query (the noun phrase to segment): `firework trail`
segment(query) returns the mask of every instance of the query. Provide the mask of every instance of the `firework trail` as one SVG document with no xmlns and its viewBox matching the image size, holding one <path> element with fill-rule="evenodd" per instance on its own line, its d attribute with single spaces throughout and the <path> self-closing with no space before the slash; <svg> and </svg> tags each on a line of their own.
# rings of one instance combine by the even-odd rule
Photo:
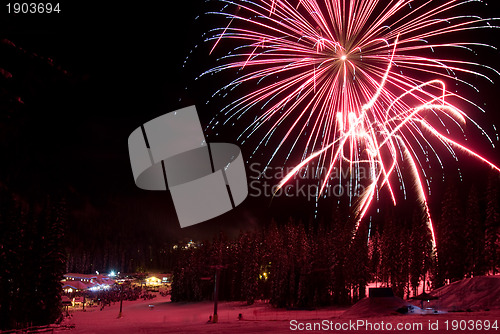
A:
<svg viewBox="0 0 500 334">
<path fill-rule="evenodd" d="M 449 83 L 460 83 L 478 89 L 461 77 L 474 75 L 493 82 L 489 77 L 499 72 L 480 63 L 437 57 L 440 49 L 473 51 L 472 47 L 492 47 L 483 43 L 449 42 L 450 36 L 469 30 L 497 28 L 491 23 L 497 20 L 468 15 L 455 15 L 456 9 L 472 1 L 356 0 L 266 0 L 257 1 L 220 0 L 225 6 L 220 12 L 209 12 L 227 18 L 227 24 L 211 31 L 207 40 L 212 45 L 211 53 L 223 43 L 236 43 L 238 47 L 219 59 L 221 65 L 206 71 L 203 75 L 229 70 L 238 71 L 237 77 L 214 94 L 225 95 L 240 86 L 250 87 L 251 91 L 230 103 L 222 111 L 223 124 L 229 124 L 248 114 L 254 119 L 238 138 L 243 142 L 254 135 L 260 139 L 253 153 L 277 139 L 269 163 L 282 151 L 286 152 L 285 164 L 292 154 L 301 156 L 300 162 L 279 184 L 280 188 L 314 161 L 320 167 L 320 197 L 332 184 L 331 173 L 336 168 L 348 168 L 350 172 L 349 189 L 356 189 L 363 183 L 365 190 L 356 202 L 357 226 L 380 189 L 386 188 L 395 205 L 394 183 L 398 181 L 406 193 L 402 165 L 409 166 L 418 194 L 426 213 L 434 245 L 435 237 L 427 203 L 429 158 L 435 159 L 442 165 L 436 145 L 442 146 L 457 160 L 456 151 L 466 152 L 499 171 L 498 167 L 460 142 L 452 133 L 459 133 L 464 137 L 463 127 L 467 123 L 475 125 L 494 146 L 493 142 L 486 132 L 457 105 L 482 109 L 471 101 L 448 88 Z M 368 181 L 363 178 L 362 167 L 369 170 Z M 211 125 L 220 123 L 215 118 Z"/>
</svg>

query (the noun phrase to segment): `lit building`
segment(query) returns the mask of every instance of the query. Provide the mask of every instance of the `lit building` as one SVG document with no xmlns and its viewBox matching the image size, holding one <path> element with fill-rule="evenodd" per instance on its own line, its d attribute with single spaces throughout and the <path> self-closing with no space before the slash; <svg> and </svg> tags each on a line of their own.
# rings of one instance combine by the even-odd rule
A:
<svg viewBox="0 0 500 334">
<path fill-rule="evenodd" d="M 66 273 L 62 282 L 63 286 L 62 287 L 64 292 L 69 293 L 80 291 L 90 290 L 108 289 L 117 282 L 106 275 L 94 274 Z"/>
<path fill-rule="evenodd" d="M 147 286 L 154 287 L 164 286 L 168 286 L 171 284 L 172 280 L 172 274 L 165 274 L 151 273 L 146 277 L 145 281 L 145 285 Z"/>
</svg>

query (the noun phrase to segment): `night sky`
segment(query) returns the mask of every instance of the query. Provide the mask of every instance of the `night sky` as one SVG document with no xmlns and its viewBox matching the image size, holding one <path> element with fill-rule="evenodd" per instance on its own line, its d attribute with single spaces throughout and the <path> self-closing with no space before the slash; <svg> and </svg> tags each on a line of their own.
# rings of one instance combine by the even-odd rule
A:
<svg viewBox="0 0 500 334">
<path fill-rule="evenodd" d="M 248 198 L 241 207 L 211 221 L 182 230 L 179 226 L 169 192 L 147 192 L 135 187 L 128 158 L 127 138 L 133 130 L 148 120 L 179 108 L 195 104 L 205 125 L 217 110 L 205 105 L 205 100 L 214 90 L 220 78 L 194 85 L 194 78 L 202 71 L 210 68 L 215 60 L 207 55 L 207 46 L 201 46 L 203 32 L 218 25 L 206 19 L 195 20 L 196 16 L 203 14 L 207 6 L 203 0 L 164 2 L 145 1 L 130 3 L 103 4 L 99 2 L 70 1 L 59 3 L 62 13 L 47 15 L 9 15 L 2 3 L 0 22 L 0 67 L 12 74 L 12 78 L 2 78 L 2 107 L 0 131 L 2 153 L 1 180 L 13 193 L 20 194 L 27 200 L 34 199 L 50 191 L 61 191 L 66 194 L 73 223 L 88 223 L 90 227 L 113 220 L 113 224 L 135 225 L 140 224 L 154 233 L 164 233 L 165 239 L 174 240 L 184 237 L 203 238 L 220 230 L 230 234 L 270 221 L 272 216 L 282 217 L 294 213 L 306 218 L 312 215 L 311 203 L 272 201 L 265 198 Z M 471 115 L 494 137 L 491 124 L 500 125 L 500 110 L 496 102 L 500 86 L 477 81 L 481 89 L 481 94 L 467 93 L 475 102 L 486 103 L 486 115 L 473 110 Z M 466 183 L 476 182 L 488 169 L 481 166 L 479 162 L 462 155 L 460 165 Z M 500 153 L 488 146 L 488 142 L 475 129 L 468 140 L 481 146 L 478 151 L 500 165 Z M 480 50 L 477 61 L 499 68 L 499 51 Z M 472 37 L 500 47 L 500 32 L 491 30 Z M 228 127 L 220 130 L 222 140 L 207 132 L 209 141 L 236 141 L 237 133 Z M 494 1 L 489 1 L 489 7 L 476 6 L 479 14 L 485 16 L 500 16 L 500 10 L 492 9 Z M 440 184 L 433 184 L 437 194 L 430 202 L 438 210 Z M 445 172 L 459 181 L 456 163 Z M 195 45 L 200 45 L 184 67 L 183 62 Z M 242 146 L 244 155 L 254 148 Z M 16 101 L 12 97 L 20 97 L 23 103 Z"/>
</svg>

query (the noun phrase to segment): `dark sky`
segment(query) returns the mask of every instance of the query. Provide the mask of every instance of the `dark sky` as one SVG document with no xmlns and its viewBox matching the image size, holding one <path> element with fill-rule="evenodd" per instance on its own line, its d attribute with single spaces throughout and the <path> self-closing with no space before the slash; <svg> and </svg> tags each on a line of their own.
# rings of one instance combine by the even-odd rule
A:
<svg viewBox="0 0 500 334">
<path fill-rule="evenodd" d="M 0 66 L 12 74 L 12 78 L 2 82 L 12 96 L 20 96 L 24 104 L 14 103 L 4 122 L 3 146 L 8 150 L 10 159 L 3 171 L 11 191 L 38 198 L 44 195 L 46 189 L 63 189 L 70 194 L 70 210 L 75 219 L 98 225 L 113 215 L 118 224 L 150 224 L 171 239 L 187 236 L 203 237 L 222 229 L 229 233 L 256 225 L 252 206 L 240 208 L 217 221 L 181 231 L 168 192 L 146 192 L 135 187 L 128 157 L 127 138 L 133 130 L 145 122 L 167 112 L 186 106 L 199 103 L 196 96 L 184 89 L 196 75 L 190 70 L 183 70 L 182 65 L 190 50 L 201 41 L 201 31 L 194 18 L 203 12 L 201 0 L 179 2 L 146 2 L 115 5 L 80 1 L 60 3 L 61 13 L 48 15 L 9 15 L 2 11 L 1 24 L 1 39 L 6 39 L 14 44 L 2 42 L 3 60 Z M 211 117 L 201 114 L 203 122 Z"/>
<path fill-rule="evenodd" d="M 35 197 L 40 196 L 48 189 L 63 189 L 70 194 L 70 209 L 75 219 L 101 222 L 113 215 L 119 224 L 147 223 L 171 239 L 187 236 L 202 237 L 223 228 L 229 232 L 257 225 L 258 220 L 267 220 L 285 207 L 285 214 L 295 212 L 302 213 L 305 217 L 311 214 L 310 203 L 285 203 L 278 211 L 268 199 L 249 199 L 239 208 L 221 218 L 181 231 L 168 192 L 148 192 L 137 189 L 134 184 L 128 158 L 127 138 L 132 131 L 142 123 L 170 111 L 193 104 L 197 104 L 202 122 L 208 121 L 213 111 L 204 107 L 204 99 L 213 89 L 201 92 L 199 88 L 187 90 L 199 70 L 209 68 L 213 60 L 200 50 L 188 63 L 186 69 L 182 68 L 183 61 L 193 47 L 201 42 L 201 35 L 208 28 L 194 18 L 204 12 L 203 0 L 122 2 L 114 4 L 79 0 L 60 2 L 61 13 L 48 15 L 9 15 L 3 6 L 0 18 L 0 39 L 7 39 L 14 43 L 15 47 L 4 41 L 0 47 L 0 67 L 12 73 L 12 79 L 0 81 L 8 96 L 20 96 L 24 103 L 8 102 L 2 120 L 2 145 L 7 161 L 2 167 L 2 178 L 12 191 Z M 487 105 L 488 115 L 479 115 L 480 124 L 499 123 L 500 109 L 495 103 L 499 85 L 485 85 L 480 97 Z M 499 53 L 493 51 L 484 55 L 486 64 L 495 65 L 500 60 Z M 485 154 L 500 164 L 499 152 L 487 148 L 487 142 L 483 141 Z M 492 32 L 479 36 L 497 46 L 500 34 Z M 492 1 L 489 1 L 489 10 L 480 9 L 485 16 L 493 16 Z M 464 165 L 465 172 L 478 164 L 474 162 Z M 226 136 L 230 141 L 236 135 L 229 130 Z"/>
</svg>

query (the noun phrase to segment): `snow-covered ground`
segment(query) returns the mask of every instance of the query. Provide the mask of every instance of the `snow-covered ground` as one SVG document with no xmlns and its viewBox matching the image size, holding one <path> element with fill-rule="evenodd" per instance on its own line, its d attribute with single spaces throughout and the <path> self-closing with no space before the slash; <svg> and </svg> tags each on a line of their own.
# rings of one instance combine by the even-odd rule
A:
<svg viewBox="0 0 500 334">
<path fill-rule="evenodd" d="M 480 276 L 464 279 L 442 287 L 431 292 L 431 294 L 439 299 L 430 301 L 427 306 L 452 311 L 460 310 L 465 311 L 469 310 L 476 311 L 486 310 L 500 308 L 500 274 L 493 276 Z"/>
<path fill-rule="evenodd" d="M 320 332 L 339 333 L 347 332 L 354 333 L 404 333 L 491 333 L 500 332 L 500 328 L 487 331 L 477 329 L 480 323 L 484 326 L 486 319 L 492 324 L 496 321 L 500 327 L 500 310 L 459 313 L 449 313 L 434 315 L 396 315 L 395 313 L 366 318 L 363 314 L 343 316 L 344 309 L 332 307 L 309 311 L 294 311 L 270 308 L 267 304 L 260 302 L 250 306 L 240 302 L 219 302 L 219 322 L 215 324 L 206 322 L 213 311 L 213 302 L 189 303 L 171 303 L 168 297 L 158 297 L 149 301 L 138 300 L 133 302 L 125 301 L 123 305 L 123 316 L 118 318 L 119 302 L 101 311 L 97 307 L 88 309 L 86 312 L 74 311 L 69 319 L 64 323 L 76 325 L 70 333 L 79 334 L 102 333 L 110 334 L 119 333 L 239 333 L 284 333 L 299 332 L 301 328 L 319 326 Z M 474 321 L 474 330 L 460 330 L 460 324 L 466 324 L 472 328 L 471 320 Z M 428 327 L 431 323 L 435 325 L 438 321 L 438 331 Z M 356 327 L 361 321 L 365 321 L 364 326 Z M 398 330 L 399 323 L 407 327 Z M 457 330 L 452 330 L 453 324 L 457 325 Z M 448 331 L 446 331 L 446 321 L 448 321 Z M 237 319 L 241 312 L 242 320 Z M 393 327 L 389 331 L 388 326 Z"/>
<path fill-rule="evenodd" d="M 325 308 L 320 310 L 306 311 L 290 311 L 282 309 L 276 309 L 263 302 L 258 302 L 253 305 L 249 306 L 241 302 L 222 302 L 218 305 L 218 324 L 208 323 L 209 316 L 213 314 L 213 302 L 185 303 L 171 303 L 169 296 L 165 297 L 159 296 L 151 301 L 124 301 L 122 317 L 118 319 L 119 307 L 119 302 L 101 311 L 96 307 L 88 309 L 85 313 L 80 310 L 73 311 L 71 316 L 65 323 L 75 325 L 74 333 L 166 333 L 202 332 L 231 333 L 239 332 L 244 333 L 252 333 L 258 329 L 272 331 L 276 328 L 287 328 L 289 319 L 327 319 L 333 316 L 337 317 L 345 310 L 337 308 Z M 238 319 L 240 313 L 243 320 Z"/>
</svg>

